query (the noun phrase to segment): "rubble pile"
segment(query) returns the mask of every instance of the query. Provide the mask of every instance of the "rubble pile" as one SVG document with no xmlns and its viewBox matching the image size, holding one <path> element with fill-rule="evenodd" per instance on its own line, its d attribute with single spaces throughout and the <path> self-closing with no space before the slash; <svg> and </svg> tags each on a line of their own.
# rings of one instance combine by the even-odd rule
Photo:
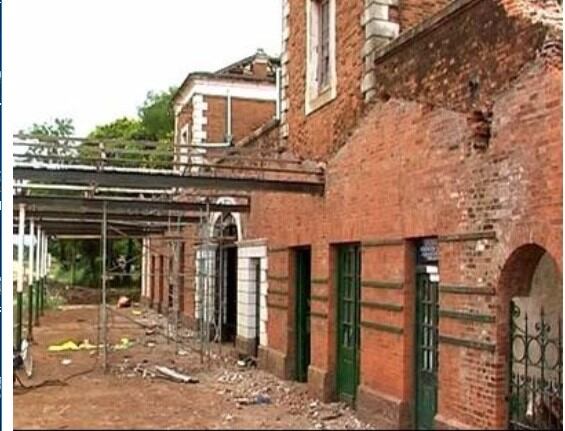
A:
<svg viewBox="0 0 565 431">
<path fill-rule="evenodd" d="M 223 369 L 215 372 L 215 385 L 217 393 L 233 404 L 236 412 L 251 406 L 275 404 L 279 406 L 285 406 L 287 411 L 290 415 L 307 417 L 313 429 L 371 429 L 370 425 L 362 422 L 356 418 L 354 413 L 347 404 L 338 402 L 326 404 L 310 398 L 305 385 L 292 382 L 282 381 L 263 371 L 250 368 L 244 370 L 238 369 L 233 370 Z M 232 411 L 225 414 L 229 421 L 237 414 Z M 274 417 L 275 422 L 281 419 Z"/>
</svg>

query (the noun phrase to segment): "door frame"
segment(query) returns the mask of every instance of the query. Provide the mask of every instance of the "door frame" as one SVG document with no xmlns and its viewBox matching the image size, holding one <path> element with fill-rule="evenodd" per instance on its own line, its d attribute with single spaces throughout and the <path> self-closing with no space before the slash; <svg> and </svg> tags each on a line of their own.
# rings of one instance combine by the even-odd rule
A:
<svg viewBox="0 0 565 431">
<path fill-rule="evenodd" d="M 340 313 L 341 287 L 340 283 L 341 279 L 341 255 L 344 250 L 349 247 L 354 247 L 357 249 L 358 269 L 358 283 L 356 295 L 356 300 L 357 304 L 355 312 L 356 327 L 355 364 L 355 387 L 351 402 L 352 406 L 355 406 L 357 399 L 357 392 L 360 385 L 361 365 L 361 290 L 362 268 L 362 247 L 360 242 L 345 243 L 335 244 L 333 256 L 334 262 L 334 276 L 336 300 L 335 305 L 335 317 L 336 321 L 335 328 L 335 346 L 336 350 L 335 377 L 335 394 L 337 399 L 340 400 L 340 387 L 339 383 L 340 365 Z"/>
<path fill-rule="evenodd" d="M 418 429 L 418 412 L 419 368 L 419 350 L 418 333 L 419 329 L 418 308 L 419 304 L 418 279 L 419 275 L 424 273 L 432 275 L 425 270 L 425 266 L 436 266 L 438 279 L 440 268 L 439 256 L 434 260 L 426 261 L 423 257 L 418 254 L 420 244 L 425 240 L 435 240 L 438 256 L 439 254 L 439 242 L 437 242 L 437 237 L 426 237 L 424 238 L 418 238 L 413 240 L 409 251 L 411 260 L 413 281 L 411 284 L 413 289 L 413 306 L 412 304 L 413 317 L 411 327 L 413 331 L 412 352 L 412 376 L 413 380 L 412 395 L 412 404 L 413 428 Z M 437 415 L 439 400 L 439 298 L 439 281 L 432 281 L 438 283 L 436 294 L 436 353 L 435 357 L 436 365 L 436 411 L 434 416 Z"/>
<path fill-rule="evenodd" d="M 308 368 L 311 362 L 311 290 L 312 286 L 311 282 L 312 266 L 312 250 L 310 246 L 301 246 L 293 249 L 294 281 L 293 279 L 294 292 L 294 324 L 295 328 L 294 341 L 295 346 L 294 365 L 294 376 L 297 381 L 304 382 L 308 382 Z M 304 256 L 307 254 L 308 258 L 308 269 L 309 275 L 307 279 L 307 289 L 308 296 L 307 300 L 305 320 L 310 329 L 307 333 L 308 343 L 307 341 L 308 351 L 303 352 L 299 347 L 301 343 L 301 326 L 299 320 L 301 315 L 298 310 L 301 308 L 300 295 L 303 291 L 299 287 L 299 262 L 300 256 Z M 304 370 L 305 376 L 299 375 L 299 365 L 301 361 L 307 362 L 306 370 Z"/>
</svg>

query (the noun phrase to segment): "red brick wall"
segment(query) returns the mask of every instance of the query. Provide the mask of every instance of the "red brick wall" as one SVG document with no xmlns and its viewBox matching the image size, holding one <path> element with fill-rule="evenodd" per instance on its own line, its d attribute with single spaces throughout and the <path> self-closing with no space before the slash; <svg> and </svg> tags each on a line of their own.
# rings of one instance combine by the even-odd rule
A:
<svg viewBox="0 0 565 431">
<path fill-rule="evenodd" d="M 232 98 L 232 133 L 235 143 L 250 134 L 265 123 L 272 119 L 275 113 L 275 102 Z M 208 108 L 206 112 L 207 122 L 205 129 L 207 132 L 207 141 L 213 143 L 225 142 L 227 130 L 226 119 L 226 97 L 205 96 L 205 100 L 208 104 Z"/>
<path fill-rule="evenodd" d="M 291 149 L 307 157 L 325 157 L 336 150 L 346 141 L 349 131 L 357 124 L 362 108 L 361 82 L 363 70 L 363 66 L 361 53 L 364 41 L 364 34 L 360 22 L 364 7 L 363 1 L 348 2 L 336 1 L 336 14 L 337 32 L 336 49 L 339 56 L 337 63 L 337 98 L 328 104 L 305 117 L 306 35 L 306 9 L 305 2 L 301 0 L 290 0 L 290 8 L 288 52 L 289 58 L 288 70 L 289 76 L 289 87 L 288 91 L 289 103 L 288 121 L 289 127 L 289 144 Z"/>
<path fill-rule="evenodd" d="M 311 303 L 313 311 L 328 316 L 312 319 L 312 366 L 327 375 L 320 389 L 311 381 L 310 388 L 317 394 L 331 393 L 336 358 L 335 333 L 336 287 L 333 280 L 332 245 L 345 242 L 393 239 L 393 244 L 363 248 L 363 279 L 402 283 L 402 289 L 362 289 L 363 300 L 402 306 L 400 311 L 363 308 L 361 320 L 400 329 L 401 334 L 363 327 L 361 337 L 361 385 L 402 406 L 396 426 L 409 419 L 413 388 L 413 351 L 414 269 L 406 239 L 429 236 L 440 236 L 440 275 L 442 284 L 455 284 L 477 290 L 472 295 L 440 294 L 441 310 L 471 310 L 495 321 L 465 321 L 447 317 L 440 320 L 440 336 L 479 343 L 473 348 L 441 342 L 439 349 L 439 422 L 477 427 L 506 427 L 507 326 L 506 295 L 499 285 L 500 269 L 515 249 L 532 241 L 545 248 L 562 268 L 562 69 L 534 55 L 541 47 L 545 33 L 540 26 L 507 17 L 497 3 L 484 0 L 441 28 L 411 42 L 379 62 L 383 90 L 393 98 L 376 102 L 338 153 L 329 160 L 325 197 L 254 193 L 251 213 L 245 220 L 245 238 L 268 238 L 270 248 L 312 245 L 312 278 L 323 281 L 312 285 L 312 294 L 328 299 Z M 327 130 L 303 114 L 303 88 L 291 56 L 291 80 L 290 145 L 306 153 L 308 145 L 321 151 Z M 287 311 L 269 307 L 269 347 L 286 355 L 292 364 L 294 329 L 290 302 Z M 469 122 L 469 109 L 476 105 L 488 105 L 492 116 L 490 139 L 486 148 L 473 148 L 475 130 Z M 286 289 L 292 299 L 291 251 L 279 251 L 269 253 L 269 275 L 290 276 L 289 282 L 270 281 L 269 288 Z M 469 104 L 465 96 L 472 67 L 481 78 L 478 99 Z M 319 119 L 330 122 L 337 105 L 329 105 Z M 304 18 L 300 8 L 291 15 L 291 25 Z M 500 30 L 493 32 L 472 30 L 479 24 Z M 296 49 L 297 27 L 292 27 L 291 45 Z M 479 238 L 494 230 L 497 239 Z M 477 233 L 478 240 L 459 235 Z M 394 75 L 383 72 L 385 65 L 392 71 L 395 64 Z M 384 419 L 391 412 L 375 411 Z"/>
<path fill-rule="evenodd" d="M 206 140 L 210 143 L 220 143 L 225 142 L 227 130 L 226 127 L 226 99 L 223 97 L 209 96 L 205 96 L 204 100 L 208 105 L 205 115 L 207 119 L 207 124 L 203 127 L 206 132 Z"/>
<path fill-rule="evenodd" d="M 275 102 L 232 98 L 232 131 L 234 142 L 241 140 L 266 123 L 274 117 L 276 106 Z"/>
<path fill-rule="evenodd" d="M 181 318 L 189 327 L 193 327 L 195 320 L 195 243 L 197 232 L 197 225 L 191 225 L 184 228 L 182 232 L 185 252 L 181 262 L 182 268 L 179 274 L 181 277 L 179 288 L 183 290 L 178 293 L 183 304 L 179 304 L 179 308 L 181 312 Z M 152 307 L 166 312 L 168 305 L 168 296 L 169 258 L 171 252 L 169 242 L 158 236 L 151 237 L 150 254 L 150 263 L 151 261 L 151 256 L 155 256 L 155 273 L 154 278 L 150 278 L 149 286 L 150 292 L 148 297 L 153 297 Z M 164 256 L 164 268 L 160 268 L 160 256 Z M 163 275 L 163 291 L 161 292 L 160 288 L 161 272 Z M 150 282 L 154 279 L 154 283 Z"/>
<path fill-rule="evenodd" d="M 508 18 L 500 1 L 478 1 L 469 9 L 456 12 L 436 26 L 430 27 L 431 31 L 422 32 L 405 43 L 393 43 L 394 47 L 378 58 L 375 63 L 376 71 L 377 93 L 451 108 L 457 110 L 468 110 L 478 106 L 487 106 L 493 94 L 509 86 L 512 79 L 520 73 L 522 66 L 536 57 L 536 53 L 543 43 L 546 31 L 541 24 L 532 24 L 519 17 Z M 478 87 L 473 97 L 470 87 L 471 80 L 478 81 Z"/>
<path fill-rule="evenodd" d="M 431 16 L 453 1 L 454 0 L 400 0 L 399 3 L 400 27 L 402 32 L 420 23 L 426 18 Z"/>
</svg>

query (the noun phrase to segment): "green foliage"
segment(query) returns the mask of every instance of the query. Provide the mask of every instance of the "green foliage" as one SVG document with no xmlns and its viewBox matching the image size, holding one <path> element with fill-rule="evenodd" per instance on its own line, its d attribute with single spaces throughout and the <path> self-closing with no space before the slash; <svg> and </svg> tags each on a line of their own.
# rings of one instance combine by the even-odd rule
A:
<svg viewBox="0 0 565 431">
<path fill-rule="evenodd" d="M 66 138 L 72 136 L 75 131 L 74 123 L 72 119 L 68 118 L 55 118 L 53 122 L 35 123 L 27 131 L 20 131 L 20 133 L 40 137 L 45 137 Z M 73 155 L 73 149 L 65 139 L 58 140 L 61 145 L 44 147 L 32 146 L 28 148 L 26 154 L 32 156 L 36 156 L 36 160 L 43 162 L 55 161 L 58 157 L 68 157 Z M 27 161 L 34 160 L 34 157 L 29 157 Z M 37 159 L 37 156 L 42 156 L 41 159 Z"/>
<path fill-rule="evenodd" d="M 72 119 L 68 118 L 55 118 L 53 123 L 45 122 L 40 124 L 34 123 L 25 133 L 30 135 L 39 136 L 64 137 L 69 137 L 73 135 L 75 131 L 74 123 Z"/>
<path fill-rule="evenodd" d="M 99 139 L 112 139 L 135 140 L 143 140 L 147 139 L 142 122 L 136 119 L 130 119 L 126 117 L 123 117 L 107 124 L 97 126 L 89 135 L 90 138 Z"/>
<path fill-rule="evenodd" d="M 37 148 L 29 152 L 31 161 L 34 155 L 49 155 L 48 161 L 55 161 L 57 156 L 70 156 L 78 159 L 84 164 L 92 165 L 99 161 L 100 155 L 96 140 L 104 141 L 106 159 L 113 161 L 114 166 L 161 168 L 170 168 L 173 155 L 174 116 L 171 107 L 172 96 L 176 90 L 170 87 L 167 91 L 148 92 L 143 103 L 138 109 L 138 118 L 123 117 L 106 124 L 99 125 L 87 136 L 96 143 L 68 144 L 64 138 L 72 136 L 75 131 L 73 120 L 66 118 L 57 118 L 51 123 L 33 124 L 26 134 L 59 138 L 57 147 Z M 100 245 L 98 240 L 56 240 L 49 243 L 49 250 L 56 261 L 53 271 L 55 281 L 85 286 L 99 286 L 101 271 Z M 114 265 L 118 256 L 125 256 L 128 260 L 141 254 L 140 242 L 125 239 L 110 241 L 108 268 Z M 148 141 L 155 142 L 154 146 L 143 147 L 134 141 Z M 34 193 L 49 194 L 49 191 L 34 191 Z M 136 261 L 133 265 L 139 270 L 140 261 Z M 127 265 L 126 271 L 130 271 L 132 265 Z M 132 282 L 126 277 L 124 281 Z M 57 195 L 64 193 L 58 190 Z M 118 164 L 115 159 L 120 159 Z"/>
<path fill-rule="evenodd" d="M 172 142 L 174 133 L 174 117 L 171 108 L 171 102 L 175 89 L 171 88 L 162 92 L 148 92 L 145 100 L 138 110 L 138 118 L 133 119 L 125 117 L 116 120 L 107 124 L 99 125 L 87 137 L 94 139 L 108 140 L 111 142 L 105 142 L 106 157 L 116 165 L 129 167 L 170 168 L 173 152 Z M 98 148 L 84 145 L 80 150 L 80 156 L 86 158 L 93 158 L 97 156 Z M 134 141 L 148 141 L 155 142 L 155 146 L 143 147 Z M 116 159 L 120 159 L 120 163 L 116 163 Z M 125 153 L 121 150 L 129 150 Z"/>
<path fill-rule="evenodd" d="M 142 106 L 138 108 L 138 114 L 145 132 L 146 139 L 155 141 L 168 140 L 172 140 L 173 136 L 174 120 L 174 115 L 171 108 L 172 97 L 176 89 L 172 87 L 167 91 L 159 92 L 148 92 L 145 100 Z"/>
</svg>

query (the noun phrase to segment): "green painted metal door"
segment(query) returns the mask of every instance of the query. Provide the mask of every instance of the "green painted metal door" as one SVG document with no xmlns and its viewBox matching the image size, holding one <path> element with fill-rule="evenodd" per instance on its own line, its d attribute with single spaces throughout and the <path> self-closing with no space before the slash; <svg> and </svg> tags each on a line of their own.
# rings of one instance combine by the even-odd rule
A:
<svg viewBox="0 0 565 431">
<path fill-rule="evenodd" d="M 310 304 L 311 282 L 311 253 L 309 249 L 300 249 L 295 252 L 296 260 L 295 264 L 296 272 L 296 374 L 296 379 L 301 382 L 307 382 L 308 368 L 310 362 Z"/>
<path fill-rule="evenodd" d="M 416 309 L 416 389 L 415 393 L 416 399 L 415 408 L 417 429 L 433 429 L 435 416 L 437 412 L 437 381 L 438 359 L 438 282 L 432 282 L 424 267 L 418 271 L 416 281 L 417 294 Z"/>
<path fill-rule="evenodd" d="M 360 282 L 361 268 L 360 249 L 358 245 L 349 245 L 338 248 L 338 339 L 337 392 L 339 399 L 350 404 L 354 404 L 359 380 L 360 312 Z"/>
</svg>

